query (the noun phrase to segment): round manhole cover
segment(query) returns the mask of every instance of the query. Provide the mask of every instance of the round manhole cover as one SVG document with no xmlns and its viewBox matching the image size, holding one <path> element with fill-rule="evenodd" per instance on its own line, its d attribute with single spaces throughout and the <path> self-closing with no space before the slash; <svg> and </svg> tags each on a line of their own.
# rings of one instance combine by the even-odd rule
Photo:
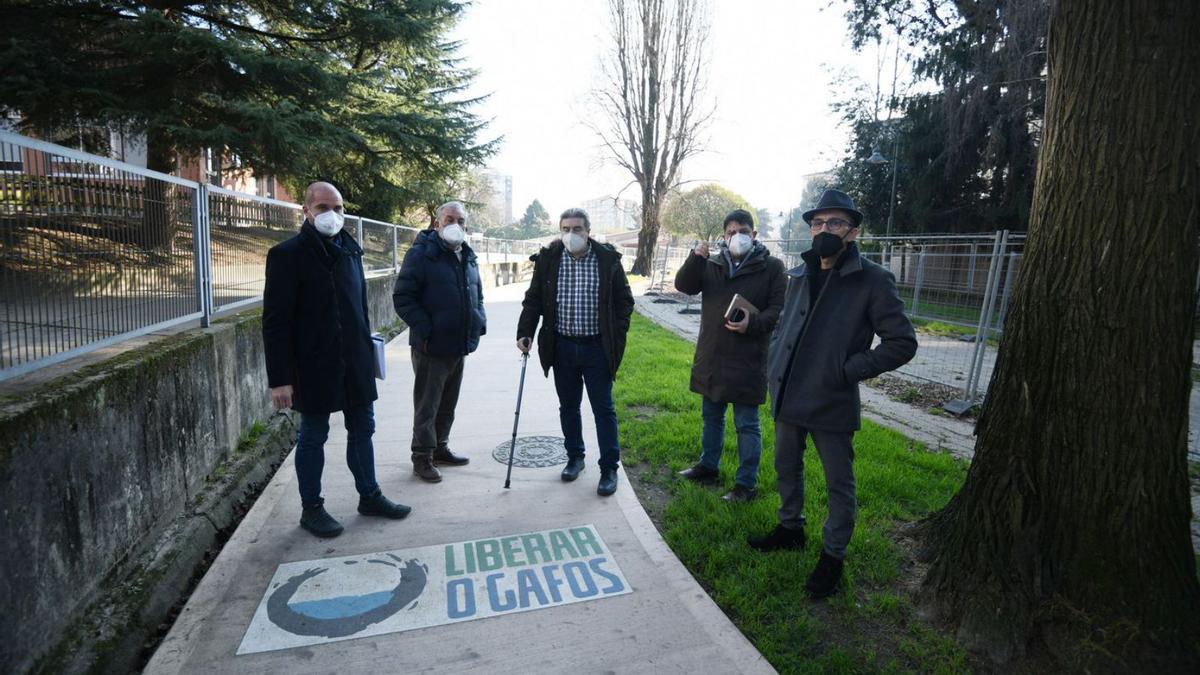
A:
<svg viewBox="0 0 1200 675">
<path fill-rule="evenodd" d="M 513 459 L 513 466 L 528 468 L 547 467 L 565 463 L 568 460 L 563 438 L 548 436 L 535 436 L 531 437 L 517 437 L 515 455 Z M 494 458 L 502 464 L 507 464 L 509 460 L 509 454 L 512 443 L 511 439 L 497 446 L 492 453 Z"/>
</svg>

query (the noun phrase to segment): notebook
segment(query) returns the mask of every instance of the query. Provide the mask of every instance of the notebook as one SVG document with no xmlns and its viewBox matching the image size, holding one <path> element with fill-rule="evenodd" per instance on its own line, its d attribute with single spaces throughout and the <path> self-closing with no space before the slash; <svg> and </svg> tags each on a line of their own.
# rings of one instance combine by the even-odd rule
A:
<svg viewBox="0 0 1200 675">
<path fill-rule="evenodd" d="M 385 353 L 385 341 L 382 335 L 376 333 L 371 335 L 371 339 L 374 347 L 375 365 L 375 377 L 381 380 L 385 379 L 386 374 Z"/>
</svg>

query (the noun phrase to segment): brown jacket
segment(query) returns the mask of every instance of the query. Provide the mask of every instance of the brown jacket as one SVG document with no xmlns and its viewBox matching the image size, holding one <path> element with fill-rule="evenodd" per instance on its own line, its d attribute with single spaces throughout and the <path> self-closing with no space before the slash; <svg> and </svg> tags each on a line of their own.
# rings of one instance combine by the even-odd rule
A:
<svg viewBox="0 0 1200 675">
<path fill-rule="evenodd" d="M 690 389 L 716 402 L 761 405 L 766 399 L 766 362 L 770 336 L 779 319 L 784 304 L 787 282 L 783 262 L 771 256 L 765 247 L 757 243 L 739 267 L 730 274 L 731 262 L 723 250 L 706 259 L 692 253 L 676 275 L 675 286 L 678 291 L 688 294 L 702 293 L 701 324 L 691 375 Z M 735 292 L 740 294 L 759 309 L 744 334 L 726 329 L 724 314 Z"/>
</svg>

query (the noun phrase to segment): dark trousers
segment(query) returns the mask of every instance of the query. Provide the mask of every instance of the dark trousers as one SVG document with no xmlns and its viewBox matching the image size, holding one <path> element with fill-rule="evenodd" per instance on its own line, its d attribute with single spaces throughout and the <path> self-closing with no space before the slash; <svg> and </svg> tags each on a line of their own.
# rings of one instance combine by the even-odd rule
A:
<svg viewBox="0 0 1200 675">
<path fill-rule="evenodd" d="M 412 363 L 415 376 L 414 387 L 414 422 L 411 447 L 413 456 L 431 456 L 435 449 L 447 447 L 449 435 L 454 419 L 463 376 L 464 356 L 449 357 L 428 355 L 412 348 Z"/>
<path fill-rule="evenodd" d="M 717 471 L 723 452 L 726 409 L 732 404 L 739 457 L 739 464 L 734 483 L 752 490 L 756 488 L 762 445 L 758 406 L 735 403 L 729 404 L 716 402 L 702 396 L 702 453 L 699 464 Z"/>
<path fill-rule="evenodd" d="M 825 476 L 828 495 L 828 516 L 823 527 L 823 551 L 838 559 L 843 559 L 854 529 L 856 520 L 856 485 L 853 470 L 853 432 L 827 432 L 809 429 L 775 420 L 777 484 L 781 499 L 779 522 L 790 529 L 803 529 L 805 524 L 804 511 L 805 492 L 804 471 L 804 456 L 806 436 L 812 436 Z"/>
<path fill-rule="evenodd" d="M 620 455 L 617 420 L 612 395 L 613 382 L 601 339 L 597 336 L 590 338 L 569 338 L 558 334 L 556 338 L 553 369 L 555 387 L 560 403 L 560 421 L 565 440 L 565 446 L 569 457 L 583 457 L 585 453 L 580 409 L 585 386 L 596 425 L 599 448 L 599 466 L 603 469 L 614 469 L 618 466 Z"/>
<path fill-rule="evenodd" d="M 304 506 L 322 505 L 321 490 L 321 480 L 324 463 L 324 445 L 328 437 L 330 413 L 302 413 L 295 454 L 295 463 L 301 499 Z M 347 432 L 346 451 L 347 464 L 355 480 L 356 489 L 360 495 L 367 496 L 379 490 L 375 477 L 372 437 L 375 429 L 372 402 L 342 411 Z"/>
</svg>

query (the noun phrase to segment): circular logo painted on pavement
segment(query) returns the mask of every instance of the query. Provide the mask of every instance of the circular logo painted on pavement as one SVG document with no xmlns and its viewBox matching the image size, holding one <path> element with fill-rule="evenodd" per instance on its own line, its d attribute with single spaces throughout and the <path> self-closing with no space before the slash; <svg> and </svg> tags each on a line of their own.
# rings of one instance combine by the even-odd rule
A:
<svg viewBox="0 0 1200 675">
<path fill-rule="evenodd" d="M 530 437 L 517 437 L 516 442 L 516 449 L 512 464 L 517 467 L 530 468 L 547 467 L 566 463 L 568 458 L 563 438 L 548 436 L 534 436 Z M 511 439 L 497 446 L 492 454 L 496 461 L 506 465 L 509 460 L 509 454 L 512 443 Z"/>
<path fill-rule="evenodd" d="M 394 615 L 405 608 L 411 609 L 426 587 L 428 567 L 415 559 L 405 560 L 390 554 L 384 555 L 372 554 L 356 560 L 347 560 L 325 567 L 315 566 L 291 577 L 271 590 L 267 604 L 268 619 L 275 625 L 291 634 L 331 638 L 351 636 Z"/>
</svg>

